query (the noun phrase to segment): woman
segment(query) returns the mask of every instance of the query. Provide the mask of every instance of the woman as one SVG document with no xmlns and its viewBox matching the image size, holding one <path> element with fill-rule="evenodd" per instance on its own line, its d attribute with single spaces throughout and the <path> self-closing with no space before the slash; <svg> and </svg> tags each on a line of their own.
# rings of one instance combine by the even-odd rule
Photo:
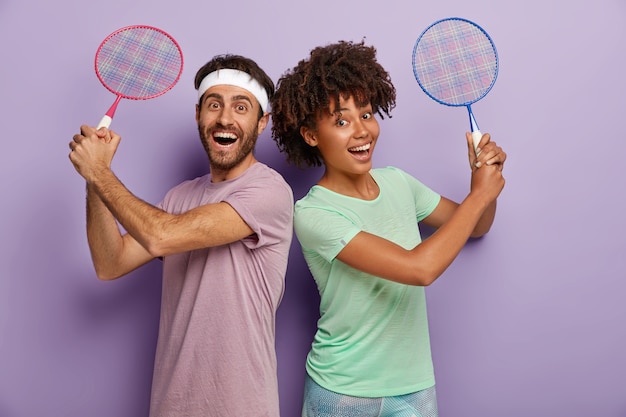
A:
<svg viewBox="0 0 626 417">
<path fill-rule="evenodd" d="M 360 43 L 340 42 L 311 50 L 310 56 L 282 75 L 271 103 L 273 116 L 272 136 L 289 161 L 299 166 L 324 166 L 323 176 L 295 206 L 294 228 L 308 265 L 320 291 L 321 301 L 318 328 L 306 362 L 307 377 L 302 416 L 437 416 L 434 376 L 427 323 L 424 287 L 436 280 L 453 261 L 469 238 L 482 236 L 490 229 L 496 212 L 496 199 L 504 185 L 502 170 L 506 155 L 485 133 L 475 153 L 470 134 L 466 134 L 471 175 L 471 190 L 461 204 L 441 196 L 402 170 L 392 167 L 373 169 L 372 158 L 380 132 L 376 116 L 387 117 L 395 106 L 395 89 L 386 70 L 376 61 L 376 49 Z M 418 225 L 421 221 L 437 230 L 422 243 Z"/>
</svg>

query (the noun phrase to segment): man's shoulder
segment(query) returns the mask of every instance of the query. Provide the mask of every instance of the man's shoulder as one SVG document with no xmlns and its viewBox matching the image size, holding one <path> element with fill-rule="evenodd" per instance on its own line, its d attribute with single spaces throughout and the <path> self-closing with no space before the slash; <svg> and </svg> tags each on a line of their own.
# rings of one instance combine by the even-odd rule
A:
<svg viewBox="0 0 626 417">
<path fill-rule="evenodd" d="M 171 188 L 168 192 L 179 191 L 192 190 L 198 187 L 207 182 L 210 182 L 210 174 L 205 174 L 205 175 L 191 179 L 184 180 Z"/>
<path fill-rule="evenodd" d="M 262 162 L 258 162 L 248 169 L 248 181 L 253 183 L 259 180 L 259 184 L 263 184 L 264 188 L 269 188 L 273 187 L 285 189 L 292 193 L 291 187 L 285 179 L 282 174 L 275 169 Z"/>
<path fill-rule="evenodd" d="M 249 171 L 250 171 L 257 175 L 266 175 L 271 177 L 275 177 L 281 181 L 286 182 L 283 176 L 277 170 L 262 162 L 257 162 L 252 166 L 250 167 Z"/>
</svg>

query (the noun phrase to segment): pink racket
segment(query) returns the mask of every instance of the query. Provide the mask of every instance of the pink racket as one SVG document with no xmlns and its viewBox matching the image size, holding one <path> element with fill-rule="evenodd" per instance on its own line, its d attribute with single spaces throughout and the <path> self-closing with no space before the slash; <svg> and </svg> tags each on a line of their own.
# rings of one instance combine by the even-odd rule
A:
<svg viewBox="0 0 626 417">
<path fill-rule="evenodd" d="M 162 30 L 154 27 L 142 25 L 135 25 L 119 29 L 111 34 L 100 44 L 95 57 L 95 69 L 97 77 L 106 88 L 117 96 L 115 101 L 98 124 L 98 128 L 110 126 L 118 105 L 122 98 L 137 100 L 151 99 L 161 95 L 173 88 L 180 78 L 183 68 L 183 56 L 179 44 L 168 34 Z"/>
</svg>

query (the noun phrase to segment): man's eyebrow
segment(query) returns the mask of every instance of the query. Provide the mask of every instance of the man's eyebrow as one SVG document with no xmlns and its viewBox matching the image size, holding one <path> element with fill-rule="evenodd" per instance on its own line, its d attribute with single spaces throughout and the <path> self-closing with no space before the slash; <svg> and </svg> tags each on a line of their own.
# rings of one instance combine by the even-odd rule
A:
<svg viewBox="0 0 626 417">
<path fill-rule="evenodd" d="M 250 97 L 246 95 L 236 95 L 232 97 L 232 99 L 233 101 L 244 100 L 248 102 L 252 105 L 255 103 L 250 99 Z"/>
<path fill-rule="evenodd" d="M 252 105 L 254 105 L 254 101 L 248 96 L 243 94 L 238 94 L 240 95 L 235 95 L 231 97 L 232 102 L 233 101 L 239 101 L 243 100 L 246 101 Z M 217 93 L 209 93 L 204 96 L 203 101 L 205 101 L 209 98 L 214 98 L 218 100 L 223 103 L 224 102 L 224 98 L 221 94 Z"/>
<path fill-rule="evenodd" d="M 215 93 L 206 93 L 203 98 L 203 102 L 207 100 L 209 98 L 214 98 L 220 100 L 218 101 L 223 101 L 223 97 L 221 94 Z"/>
</svg>

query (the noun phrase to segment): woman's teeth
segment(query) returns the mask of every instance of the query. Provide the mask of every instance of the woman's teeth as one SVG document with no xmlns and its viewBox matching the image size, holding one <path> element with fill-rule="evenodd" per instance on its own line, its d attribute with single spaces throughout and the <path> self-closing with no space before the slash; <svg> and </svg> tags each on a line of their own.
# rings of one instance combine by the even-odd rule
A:
<svg viewBox="0 0 626 417">
<path fill-rule="evenodd" d="M 348 149 L 351 152 L 360 152 L 369 150 L 371 146 L 371 143 L 369 143 L 364 145 Z"/>
</svg>

